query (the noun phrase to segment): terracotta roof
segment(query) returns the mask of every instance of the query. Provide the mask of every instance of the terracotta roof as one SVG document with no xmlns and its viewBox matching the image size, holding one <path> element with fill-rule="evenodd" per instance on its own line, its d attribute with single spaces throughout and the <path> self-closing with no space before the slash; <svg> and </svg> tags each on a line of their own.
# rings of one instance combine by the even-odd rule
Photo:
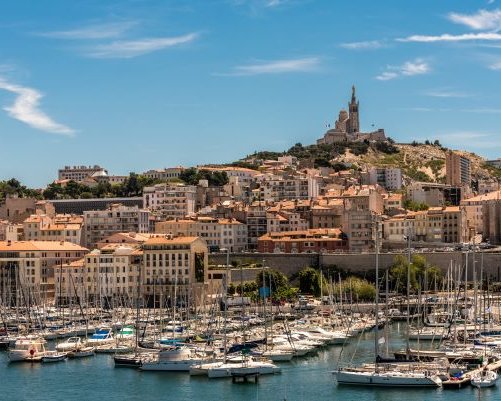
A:
<svg viewBox="0 0 501 401">
<path fill-rule="evenodd" d="M 0 241 L 0 251 L 68 251 L 88 251 L 88 249 L 72 243 L 64 241 Z"/>
</svg>

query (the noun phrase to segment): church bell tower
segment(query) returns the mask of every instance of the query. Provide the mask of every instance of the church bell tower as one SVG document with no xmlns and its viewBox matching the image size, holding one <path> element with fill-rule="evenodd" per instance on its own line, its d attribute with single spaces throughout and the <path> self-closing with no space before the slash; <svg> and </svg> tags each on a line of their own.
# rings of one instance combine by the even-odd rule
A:
<svg viewBox="0 0 501 401">
<path fill-rule="evenodd" d="M 355 90 L 355 86 L 352 86 L 352 94 L 351 101 L 348 105 L 349 113 L 349 118 L 347 130 L 348 133 L 356 133 L 360 132 L 359 115 L 359 103 L 356 99 Z"/>
</svg>

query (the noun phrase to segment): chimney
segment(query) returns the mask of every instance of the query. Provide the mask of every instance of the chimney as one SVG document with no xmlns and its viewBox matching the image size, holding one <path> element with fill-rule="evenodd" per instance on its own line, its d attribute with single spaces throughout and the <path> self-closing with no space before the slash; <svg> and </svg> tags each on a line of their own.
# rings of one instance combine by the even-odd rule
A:
<svg viewBox="0 0 501 401">
<path fill-rule="evenodd" d="M 7 246 L 11 246 L 11 240 L 8 240 L 7 242 Z"/>
</svg>

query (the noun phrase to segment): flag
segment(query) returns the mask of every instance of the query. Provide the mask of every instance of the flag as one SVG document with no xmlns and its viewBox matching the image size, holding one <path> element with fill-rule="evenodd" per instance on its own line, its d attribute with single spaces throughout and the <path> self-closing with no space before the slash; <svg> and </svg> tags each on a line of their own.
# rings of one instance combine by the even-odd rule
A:
<svg viewBox="0 0 501 401">
<path fill-rule="evenodd" d="M 383 344 L 385 343 L 385 339 L 386 338 L 382 337 L 378 339 L 378 344 Z"/>
</svg>

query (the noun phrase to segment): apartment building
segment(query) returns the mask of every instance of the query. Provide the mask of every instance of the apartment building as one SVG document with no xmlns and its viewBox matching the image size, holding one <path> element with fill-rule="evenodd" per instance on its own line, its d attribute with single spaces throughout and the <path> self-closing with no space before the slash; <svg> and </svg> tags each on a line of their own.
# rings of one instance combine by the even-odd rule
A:
<svg viewBox="0 0 501 401">
<path fill-rule="evenodd" d="M 454 206 L 441 208 L 439 207 L 431 208 L 427 211 L 411 212 L 394 216 L 383 221 L 383 236 L 386 241 L 393 242 L 406 242 L 406 235 L 411 235 L 412 240 L 421 242 L 432 243 L 461 243 L 469 239 L 469 234 L 467 229 L 465 212 L 460 207 Z"/>
<path fill-rule="evenodd" d="M 397 168 L 389 167 L 373 167 L 368 170 L 368 183 L 372 185 L 379 185 L 386 189 L 390 191 L 401 190 L 403 182 L 401 169 Z"/>
<path fill-rule="evenodd" d="M 278 207 L 271 207 L 267 209 L 266 217 L 267 223 L 267 232 L 301 231 L 307 230 L 309 227 L 309 222 L 305 219 L 302 218 L 301 213 L 297 212 L 298 211 L 282 210 L 279 205 Z"/>
<path fill-rule="evenodd" d="M 54 281 L 54 266 L 59 266 L 82 258 L 89 250 L 76 244 L 60 241 L 1 241 L 0 246 L 0 297 L 6 304 L 15 305 L 24 305 L 26 302 L 40 304 L 45 301 L 53 299 L 55 294 Z"/>
<path fill-rule="evenodd" d="M 137 246 L 131 246 L 119 244 L 109 244 L 102 248 L 93 250 L 82 259 L 55 267 L 56 302 L 63 304 L 70 302 L 95 303 L 105 308 L 131 305 L 137 299 L 140 288 L 140 278 L 142 262 L 142 250 Z"/>
<path fill-rule="evenodd" d="M 81 165 L 83 166 L 66 166 L 63 168 L 58 170 L 58 180 L 72 180 L 77 182 L 81 182 L 86 178 L 92 176 L 93 174 L 100 173 L 108 174 L 107 170 L 102 167 L 98 165 L 91 166 L 87 166 Z"/>
<path fill-rule="evenodd" d="M 106 210 L 99 210 L 85 211 L 83 216 L 84 220 L 85 243 L 87 247 L 92 248 L 96 247 L 97 243 L 112 234 L 120 232 L 138 232 L 140 233 L 149 231 L 149 211 L 140 209 L 136 206 L 131 207 L 118 204 L 113 204 Z"/>
<path fill-rule="evenodd" d="M 311 191 L 309 179 L 305 177 L 283 177 L 271 178 L 261 181 L 259 191 L 260 200 L 265 201 L 274 201 L 276 202 L 284 200 L 305 199 L 309 199 L 309 191 Z"/>
<path fill-rule="evenodd" d="M 223 219 L 208 217 L 200 217 L 202 216 L 188 219 L 179 219 L 157 222 L 155 226 L 155 233 L 168 234 L 175 236 L 198 237 L 205 240 L 210 250 L 218 250 L 223 248 L 227 249 L 231 252 L 241 252 L 247 248 L 248 234 L 246 225 L 234 219 Z"/>
<path fill-rule="evenodd" d="M 446 166 L 446 184 L 453 186 L 460 186 L 464 185 L 467 186 L 471 185 L 471 164 L 470 160 L 466 157 L 456 152 L 448 151 L 446 154 L 446 158 L 445 162 Z"/>
<path fill-rule="evenodd" d="M 501 198 L 501 190 L 497 190 L 491 192 L 466 199 L 461 200 L 461 206 L 465 212 L 468 229 L 473 230 L 477 233 L 483 233 L 485 228 L 484 221 L 485 220 L 484 211 L 485 211 L 484 206 L 494 201 L 499 201 Z"/>
<path fill-rule="evenodd" d="M 310 230 L 285 232 L 271 232 L 264 235 L 258 239 L 258 251 L 262 253 L 321 253 L 344 252 L 349 251 L 348 238 L 340 229 L 308 229 Z"/>
<path fill-rule="evenodd" d="M 311 208 L 311 228 L 340 228 L 343 222 L 344 204 L 342 199 L 319 198 Z"/>
<path fill-rule="evenodd" d="M 168 168 L 149 170 L 141 174 L 148 178 L 161 180 L 166 181 L 174 179 L 178 179 L 180 175 L 186 168 L 179 166 L 178 167 Z"/>
<path fill-rule="evenodd" d="M 143 202 L 144 208 L 148 209 L 166 219 L 184 218 L 193 215 L 196 210 L 197 187 L 193 186 L 166 184 L 159 184 L 149 187 L 145 187 L 143 191 Z"/>
<path fill-rule="evenodd" d="M 39 214 L 41 215 L 33 215 L 26 219 L 23 223 L 24 236 L 26 240 L 65 241 L 77 244 L 82 244 L 83 216 L 67 215 L 64 214 L 51 217 L 47 215 Z"/>
<path fill-rule="evenodd" d="M 200 298 L 205 284 L 207 280 L 208 250 L 206 242 L 197 237 L 174 237 L 168 235 L 157 237 L 152 237 L 143 244 L 143 267 L 144 271 L 142 293 L 148 305 L 173 305 L 174 299 L 179 303 L 186 304 L 193 304 L 194 300 Z"/>
</svg>

